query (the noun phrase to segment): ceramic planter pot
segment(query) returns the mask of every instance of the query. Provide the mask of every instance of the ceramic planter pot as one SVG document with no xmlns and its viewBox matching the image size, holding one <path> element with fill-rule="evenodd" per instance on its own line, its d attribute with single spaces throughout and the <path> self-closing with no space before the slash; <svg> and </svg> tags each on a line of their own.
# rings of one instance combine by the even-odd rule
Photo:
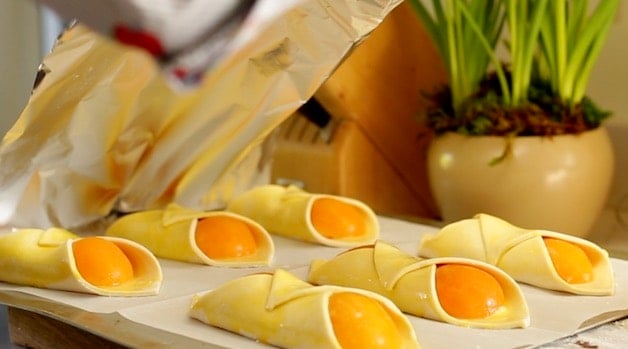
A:
<svg viewBox="0 0 628 349">
<path fill-rule="evenodd" d="M 611 183 L 614 166 L 613 148 L 605 128 L 601 127 L 578 135 L 565 135 L 550 137 L 525 136 L 510 139 L 511 153 L 495 165 L 490 163 L 502 154 L 507 144 L 507 138 L 494 136 L 469 136 L 453 133 L 448 133 L 435 138 L 428 149 L 428 174 L 432 192 L 445 222 L 449 222 L 472 217 L 475 213 L 488 213 L 502 218 L 522 227 L 557 231 L 583 237 L 587 235 L 595 222 L 605 203 Z"/>
</svg>

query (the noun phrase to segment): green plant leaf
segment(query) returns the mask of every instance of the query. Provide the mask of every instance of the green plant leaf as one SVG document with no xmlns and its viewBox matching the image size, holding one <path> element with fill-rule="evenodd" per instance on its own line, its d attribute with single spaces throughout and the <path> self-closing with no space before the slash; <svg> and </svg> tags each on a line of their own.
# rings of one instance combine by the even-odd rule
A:
<svg viewBox="0 0 628 349">
<path fill-rule="evenodd" d="M 445 63 L 449 79 L 447 88 L 441 89 L 428 96 L 433 104 L 428 113 L 429 124 L 438 133 L 452 131 L 470 134 L 517 135 L 550 135 L 581 132 L 598 126 L 610 113 L 601 111 L 585 96 L 588 80 L 606 39 L 620 0 L 599 0 L 591 9 L 588 0 L 430 0 L 408 0 L 424 24 Z M 505 65 L 496 54 L 501 42 L 510 58 Z"/>
</svg>

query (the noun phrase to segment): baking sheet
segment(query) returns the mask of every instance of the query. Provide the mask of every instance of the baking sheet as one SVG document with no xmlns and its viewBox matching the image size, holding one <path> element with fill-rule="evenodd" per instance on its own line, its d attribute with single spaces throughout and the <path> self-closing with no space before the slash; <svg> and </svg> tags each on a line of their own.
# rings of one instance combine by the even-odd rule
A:
<svg viewBox="0 0 628 349">
<path fill-rule="evenodd" d="M 330 258 L 345 249 L 319 246 L 274 236 L 277 250 L 273 264 L 267 268 L 246 268 L 238 269 L 220 268 L 161 260 L 164 276 L 162 291 L 156 296 L 133 298 L 100 297 L 74 293 L 15 286 L 0 283 L 0 292 L 4 290 L 20 291 L 95 313 L 117 313 L 131 321 L 154 328 L 228 348 L 266 348 L 267 346 L 229 332 L 208 326 L 187 316 L 187 310 L 193 294 L 214 288 L 228 280 L 245 274 L 282 267 L 291 271 L 301 278 L 305 278 L 310 260 L 314 258 Z M 494 330 L 464 328 L 408 315 L 423 349 L 456 348 L 518 348 L 546 343 L 573 333 L 587 320 L 599 314 L 628 308 L 628 261 L 612 259 L 616 280 L 616 295 L 607 297 L 587 296 L 577 296 L 521 285 L 530 309 L 531 327 L 524 329 Z M 410 253 L 414 253 L 422 234 L 435 231 L 434 227 L 380 216 L 381 239 L 389 242 Z M 624 344 L 628 345 L 628 332 Z"/>
</svg>

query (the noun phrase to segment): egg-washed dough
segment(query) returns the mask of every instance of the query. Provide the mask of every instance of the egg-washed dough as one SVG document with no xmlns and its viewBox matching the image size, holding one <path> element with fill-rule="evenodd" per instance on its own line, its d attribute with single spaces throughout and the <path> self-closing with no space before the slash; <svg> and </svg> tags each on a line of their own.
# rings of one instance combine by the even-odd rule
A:
<svg viewBox="0 0 628 349">
<path fill-rule="evenodd" d="M 470 219 L 466 219 L 449 224 L 435 234 L 426 234 L 420 242 L 418 252 L 420 256 L 429 257 L 457 256 L 481 260 L 501 268 L 517 281 L 543 288 L 583 295 L 614 295 L 614 276 L 607 251 L 587 240 L 569 235 L 545 230 L 523 229 L 499 218 L 486 214 L 479 214 Z M 569 283 L 562 279 L 555 269 L 542 237 L 549 237 L 563 240 L 574 244 L 583 249 L 593 265 L 593 280 L 587 283 Z"/>
<path fill-rule="evenodd" d="M 403 336 L 403 348 L 419 348 L 414 330 L 408 320 L 390 300 L 371 292 L 363 290 L 336 286 L 313 286 L 281 268 L 272 273 L 261 273 L 249 275 L 235 279 L 214 290 L 194 295 L 189 316 L 211 325 L 228 330 L 264 343 L 287 348 L 341 348 L 335 337 L 328 309 L 328 300 L 331 295 L 338 292 L 350 292 L 365 295 L 379 301 L 389 313 Z"/>
<path fill-rule="evenodd" d="M 444 258 L 422 259 L 408 254 L 385 242 L 378 241 L 373 245 L 361 246 L 341 253 L 329 260 L 314 260 L 311 265 L 308 277 L 308 281 L 314 284 L 327 284 L 350 287 L 356 287 L 375 292 L 390 299 L 405 313 L 461 326 L 488 329 L 527 327 L 530 321 L 527 303 L 517 283 L 503 271 L 489 264 L 469 259 L 448 257 Z M 445 264 L 462 264 L 476 267 L 489 273 L 498 281 L 504 293 L 505 304 L 495 313 L 483 319 L 464 319 L 451 316 L 442 308 L 436 291 L 435 276 L 437 266 Z"/>
<path fill-rule="evenodd" d="M 379 237 L 379 224 L 376 216 L 370 207 L 358 200 L 340 196 L 310 193 L 293 186 L 286 187 L 278 185 L 266 185 L 256 187 L 237 197 L 228 204 L 227 210 L 241 214 L 255 220 L 267 229 L 270 233 L 298 240 L 306 241 L 328 246 L 339 247 L 349 247 L 373 242 Z M 331 198 L 354 206 L 363 212 L 366 221 L 366 232 L 365 236 L 337 239 L 331 239 L 324 236 L 315 229 L 311 220 L 311 208 L 315 200 L 320 198 Z"/>
<path fill-rule="evenodd" d="M 274 253 L 274 245 L 269 233 L 259 224 L 248 218 L 231 212 L 219 211 L 200 211 L 185 208 L 175 204 L 170 204 L 163 210 L 150 210 L 129 214 L 118 219 L 107 229 L 105 235 L 123 237 L 140 243 L 154 253 L 157 257 L 185 262 L 215 266 L 238 267 L 265 266 L 271 263 Z M 249 255 L 227 259 L 214 259 L 207 256 L 197 245 L 195 240 L 196 226 L 200 219 L 218 215 L 228 216 L 240 220 L 248 225 L 253 233 L 257 244 L 257 252 Z"/>
<path fill-rule="evenodd" d="M 106 287 L 93 285 L 83 278 L 77 268 L 73 253 L 72 244 L 82 238 L 66 230 L 58 228 L 50 228 L 46 230 L 40 229 L 21 229 L 0 236 L 0 281 L 22 285 L 95 294 L 106 296 L 141 296 L 158 294 L 162 280 L 162 271 L 157 259 L 144 247 L 132 241 L 113 237 L 100 237 L 117 245 L 129 259 L 133 268 L 134 277 L 131 281 L 123 283 L 117 286 Z"/>
</svg>

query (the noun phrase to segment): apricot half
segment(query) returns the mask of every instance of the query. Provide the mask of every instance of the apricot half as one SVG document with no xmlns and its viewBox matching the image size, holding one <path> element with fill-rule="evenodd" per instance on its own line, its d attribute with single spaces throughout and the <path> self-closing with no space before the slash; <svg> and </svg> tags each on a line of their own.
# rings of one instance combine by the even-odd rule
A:
<svg viewBox="0 0 628 349">
<path fill-rule="evenodd" d="M 364 349 L 387 348 L 400 348 L 403 341 L 402 336 L 392 317 L 380 302 L 361 294 L 346 292 L 332 294 L 329 300 L 329 311 L 331 320 L 335 335 L 338 341 L 343 349 Z"/>
<path fill-rule="evenodd" d="M 225 259 L 236 258 L 254 254 L 257 250 L 257 244 L 254 233 L 248 224 L 234 217 L 217 215 L 200 219 L 197 224 L 195 235 L 195 240 L 197 245 L 205 255 L 213 259 Z"/>
<path fill-rule="evenodd" d="M 461 264 L 444 264 L 437 266 L 436 275 L 436 289 L 440 303 L 444 310 L 450 315 L 457 318 L 466 319 L 479 319 L 487 317 L 496 312 L 505 303 L 505 298 L 503 290 L 500 284 L 496 278 L 488 272 L 477 267 Z"/>
<path fill-rule="evenodd" d="M 78 271 L 85 280 L 96 286 L 116 286 L 130 280 L 134 277 L 133 267 L 129 259 L 119 247 L 114 243 L 105 239 L 97 237 L 86 237 L 73 242 L 72 247 L 74 257 Z"/>
<path fill-rule="evenodd" d="M 366 234 L 366 218 L 364 212 L 355 206 L 345 202 L 331 198 L 319 198 L 313 202 L 311 212 L 311 220 L 314 227 L 320 234 L 328 238 L 333 239 L 362 236 Z"/>
<path fill-rule="evenodd" d="M 554 238 L 544 237 L 543 239 L 557 273 L 567 282 L 573 284 L 590 282 L 593 278 L 593 267 L 590 260 L 582 248 L 574 244 L 564 240 Z"/>
</svg>

